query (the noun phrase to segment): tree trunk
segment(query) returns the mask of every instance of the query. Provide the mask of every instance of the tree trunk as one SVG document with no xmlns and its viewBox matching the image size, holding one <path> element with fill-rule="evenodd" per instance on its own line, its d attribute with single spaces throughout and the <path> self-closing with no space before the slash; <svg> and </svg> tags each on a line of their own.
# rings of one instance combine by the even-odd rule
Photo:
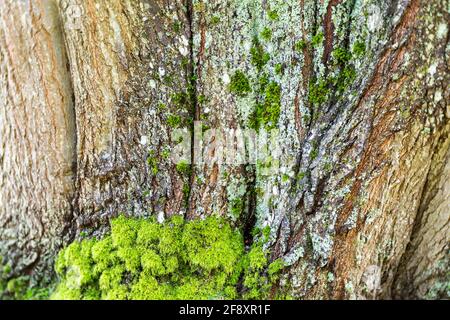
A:
<svg viewBox="0 0 450 320">
<path fill-rule="evenodd" d="M 68 222 L 73 211 L 72 200 L 74 195 L 75 125 L 74 106 L 72 96 L 72 89 L 57 6 L 54 1 L 2 1 L 0 3 L 0 192 L 0 255 L 7 259 L 14 267 L 16 273 L 32 273 L 41 278 L 49 277 L 52 273 L 52 265 L 55 253 L 67 240 Z"/>
<path fill-rule="evenodd" d="M 216 214 L 227 217 L 252 242 L 252 228 L 271 228 L 267 246 L 273 259 L 282 258 L 287 266 L 272 293 L 282 292 L 297 298 L 331 299 L 414 298 L 448 298 L 450 142 L 448 74 L 448 1 L 430 1 L 288 0 L 205 1 L 195 0 L 45 0 L 41 2 L 0 0 L 0 254 L 14 266 L 14 274 L 30 274 L 35 282 L 51 276 L 53 259 L 60 247 L 81 236 L 101 235 L 108 230 L 108 219 L 122 213 L 131 216 L 157 216 L 159 221 L 178 213 L 190 219 Z M 233 154 L 237 146 L 251 142 L 253 133 L 258 137 L 255 146 Z M 189 166 L 174 162 L 173 156 L 182 152 Z M 231 148 L 220 149 L 221 136 Z"/>
</svg>

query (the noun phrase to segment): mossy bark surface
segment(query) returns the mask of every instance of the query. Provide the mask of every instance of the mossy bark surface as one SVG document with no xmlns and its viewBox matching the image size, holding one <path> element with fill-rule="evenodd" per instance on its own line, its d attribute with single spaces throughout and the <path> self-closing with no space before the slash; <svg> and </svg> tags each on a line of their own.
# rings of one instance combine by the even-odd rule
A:
<svg viewBox="0 0 450 320">
<path fill-rule="evenodd" d="M 265 246 L 271 253 L 270 260 L 282 259 L 285 266 L 271 296 L 288 295 L 297 298 L 448 298 L 449 192 L 449 107 L 448 36 L 449 1 L 275 0 L 271 1 L 129 0 L 122 1 L 78 0 L 14 1 L 0 0 L 0 254 L 14 267 L 10 276 L 27 273 L 39 282 L 44 274 L 52 275 L 52 261 L 60 248 L 74 239 L 105 234 L 109 227 L 109 219 L 122 213 L 134 217 L 154 216 L 160 221 L 179 214 L 191 220 L 219 214 L 242 231 L 247 248 L 253 240 L 251 229 L 270 230 Z M 277 153 L 277 161 L 246 163 L 197 162 L 199 158 L 218 154 L 212 134 L 214 129 L 240 142 L 241 130 L 267 131 L 270 151 Z M 179 147 L 178 131 L 203 133 L 203 146 L 189 138 L 185 164 L 177 166 L 170 157 Z M 372 285 L 374 271 L 380 285 Z"/>
</svg>

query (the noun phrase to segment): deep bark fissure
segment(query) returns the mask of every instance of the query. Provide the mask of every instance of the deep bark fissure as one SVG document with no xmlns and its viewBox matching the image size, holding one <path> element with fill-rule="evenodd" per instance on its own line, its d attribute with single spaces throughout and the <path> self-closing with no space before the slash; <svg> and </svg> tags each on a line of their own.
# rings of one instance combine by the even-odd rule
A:
<svg viewBox="0 0 450 320">
<path fill-rule="evenodd" d="M 186 208 L 186 217 L 191 215 L 191 209 L 190 200 L 194 183 L 196 166 L 195 161 L 196 156 L 195 151 L 195 123 L 200 120 L 200 111 L 198 102 L 197 91 L 196 62 L 195 63 L 193 21 L 193 0 L 186 0 L 185 4 L 186 8 L 187 19 L 189 24 L 189 60 L 188 84 L 189 86 L 188 91 L 192 115 L 192 122 L 190 130 L 191 134 L 191 140 L 190 161 L 191 169 L 189 179 L 189 190 L 185 204 Z"/>
<path fill-rule="evenodd" d="M 73 127 L 74 131 L 72 133 L 73 137 L 74 149 L 73 162 L 72 164 L 73 180 L 76 185 L 71 199 L 69 199 L 70 207 L 70 211 L 68 212 L 67 223 L 64 228 L 64 236 L 68 236 L 69 241 L 73 241 L 76 234 L 76 219 L 78 207 L 79 188 L 78 169 L 78 130 L 79 130 L 78 126 L 76 105 L 75 94 L 75 90 L 72 77 L 68 77 L 71 95 L 70 97 L 72 106 L 73 121 Z M 62 46 L 67 53 L 69 49 L 67 44 L 65 32 L 63 32 L 64 28 L 64 23 L 60 5 L 58 8 L 58 23 L 61 30 L 62 38 Z M 66 55 L 66 67 L 69 75 L 73 74 L 68 57 Z"/>
</svg>

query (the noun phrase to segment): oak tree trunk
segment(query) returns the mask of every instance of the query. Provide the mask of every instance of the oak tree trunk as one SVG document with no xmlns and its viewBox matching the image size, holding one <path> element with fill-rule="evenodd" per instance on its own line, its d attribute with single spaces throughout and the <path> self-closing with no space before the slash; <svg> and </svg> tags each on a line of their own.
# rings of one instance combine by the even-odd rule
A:
<svg viewBox="0 0 450 320">
<path fill-rule="evenodd" d="M 179 213 L 190 219 L 216 214 L 228 217 L 251 243 L 251 229 L 270 227 L 269 248 L 272 259 L 282 258 L 287 266 L 272 293 L 285 292 L 296 298 L 332 299 L 351 298 L 448 298 L 450 184 L 450 128 L 448 40 L 449 2 L 445 0 L 374 1 L 350 0 L 121 0 L 0 0 L 0 255 L 14 266 L 13 274 L 29 274 L 36 283 L 52 276 L 52 260 L 61 246 L 81 236 L 100 235 L 107 231 L 109 219 L 121 213 L 131 216 L 157 216 L 160 220 Z M 211 130 L 235 133 L 234 145 L 240 143 L 240 130 L 268 131 L 269 151 L 277 156 L 263 162 L 249 160 L 254 149 L 247 149 L 244 163 L 212 161 L 206 156 L 219 156 Z M 204 134 L 202 146 L 192 136 L 187 139 L 189 167 L 177 166 L 171 156 L 181 144 L 175 132 Z M 240 74 L 245 88 L 233 87 Z"/>
</svg>

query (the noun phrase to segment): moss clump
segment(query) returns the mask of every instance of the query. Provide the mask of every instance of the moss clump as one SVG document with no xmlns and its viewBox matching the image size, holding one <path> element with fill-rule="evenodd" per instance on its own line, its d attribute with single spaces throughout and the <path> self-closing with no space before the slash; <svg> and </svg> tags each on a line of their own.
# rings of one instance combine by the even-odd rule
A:
<svg viewBox="0 0 450 320">
<path fill-rule="evenodd" d="M 311 40 L 311 44 L 313 47 L 317 47 L 321 45 L 323 43 L 324 37 L 323 33 L 320 32 L 313 36 Z"/>
<path fill-rule="evenodd" d="M 276 75 L 282 75 L 283 71 L 283 65 L 281 64 L 277 64 L 276 63 L 275 68 L 274 70 Z"/>
<path fill-rule="evenodd" d="M 172 128 L 175 128 L 179 127 L 182 121 L 181 117 L 178 115 L 169 115 L 167 118 L 167 125 Z"/>
<path fill-rule="evenodd" d="M 311 160 L 315 160 L 318 156 L 319 155 L 318 144 L 315 140 L 312 144 L 312 148 L 310 152 L 310 153 L 309 157 L 310 155 Z"/>
<path fill-rule="evenodd" d="M 334 76 L 329 75 L 326 77 L 319 79 L 314 79 L 310 82 L 308 99 L 311 104 L 317 107 L 325 103 L 332 96 L 337 97 L 343 94 L 347 88 L 356 80 L 356 73 L 354 65 L 350 62 L 355 58 L 361 57 L 365 52 L 366 48 L 364 42 L 358 42 L 354 44 L 352 51 L 350 51 L 345 48 L 339 47 L 333 50 L 332 55 L 332 60 L 330 64 L 332 70 L 337 70 Z M 315 119 L 318 114 L 317 112 L 314 116 Z"/>
<path fill-rule="evenodd" d="M 192 171 L 192 166 L 186 161 L 181 161 L 177 163 L 176 168 L 177 172 L 182 176 L 184 181 L 183 188 L 182 190 L 184 195 L 184 199 L 186 203 L 189 199 L 190 190 L 190 186 L 189 182 Z"/>
<path fill-rule="evenodd" d="M 258 131 L 263 125 L 267 129 L 274 129 L 277 125 L 280 114 L 281 104 L 281 89 L 280 85 L 276 82 L 272 81 L 265 85 L 264 83 L 264 99 L 261 103 L 257 103 L 254 111 L 249 120 L 250 127 Z"/>
<path fill-rule="evenodd" d="M 181 175 L 185 176 L 189 176 L 191 173 L 191 165 L 186 161 L 181 161 L 177 163 L 176 168 L 177 172 Z"/>
<path fill-rule="evenodd" d="M 263 243 L 266 242 L 270 233 L 270 228 L 267 227 L 262 230 L 254 230 L 253 234 L 260 239 L 254 242 L 250 250 L 243 260 L 244 262 L 244 273 L 243 280 L 244 290 L 241 296 L 245 299 L 265 299 L 269 298 L 271 288 L 278 279 L 281 271 L 284 267 L 284 263 L 280 258 L 269 264 L 269 252 L 263 248 Z"/>
<path fill-rule="evenodd" d="M 157 156 L 156 158 L 155 153 L 153 150 L 150 150 L 147 159 L 147 164 L 148 164 L 153 175 L 155 175 L 159 172 Z"/>
<path fill-rule="evenodd" d="M 50 294 L 52 288 L 51 284 L 48 288 L 40 288 L 30 285 L 30 279 L 28 276 L 24 276 L 16 277 L 12 275 L 12 269 L 10 265 L 5 263 L 2 257 L 0 257 L 0 300 L 43 300 L 48 298 Z"/>
<path fill-rule="evenodd" d="M 355 57 L 361 57 L 365 54 L 366 50 L 366 46 L 364 42 L 360 41 L 357 41 L 353 46 L 353 47 L 352 51 Z"/>
<path fill-rule="evenodd" d="M 210 21 L 212 25 L 216 25 L 220 23 L 220 17 L 218 16 L 212 16 Z"/>
<path fill-rule="evenodd" d="M 111 222 L 111 234 L 100 240 L 95 239 L 72 243 L 58 254 L 55 268 L 61 280 L 52 298 L 57 299 L 231 299 L 240 297 L 237 291 L 238 283 L 243 279 L 243 296 L 251 298 L 267 297 L 268 291 L 280 269 L 280 261 L 268 266 L 268 253 L 262 250 L 262 243 L 255 243 L 249 253 L 245 253 L 242 235 L 231 227 L 224 219 L 215 217 L 185 222 L 181 216 L 175 216 L 161 224 L 152 219 L 134 219 L 121 216 Z"/>
<path fill-rule="evenodd" d="M 329 93 L 328 84 L 326 81 L 322 80 L 319 80 L 310 82 L 308 100 L 309 98 L 309 102 L 313 104 L 318 105 L 322 104 L 327 101 L 328 93 Z"/>
<path fill-rule="evenodd" d="M 185 92 L 181 92 L 175 93 L 171 95 L 171 102 L 173 105 L 177 110 L 181 109 L 185 109 L 189 110 L 192 100 L 190 89 L 189 87 Z"/>
<path fill-rule="evenodd" d="M 244 210 L 244 201 L 240 198 L 236 198 L 238 199 L 233 199 L 231 202 L 231 213 L 234 218 L 239 218 Z"/>
<path fill-rule="evenodd" d="M 73 243 L 60 252 L 56 264 L 56 270 L 62 280 L 51 298 L 58 299 L 191 299 L 234 298 L 236 294 L 235 286 L 238 282 L 242 267 L 240 261 L 244 253 L 242 236 L 221 219 L 213 217 L 203 220 L 186 222 L 179 216 L 171 218 L 162 225 L 153 220 L 131 219 L 121 216 L 111 222 L 111 234 L 100 240 L 85 240 Z"/>
<path fill-rule="evenodd" d="M 338 89 L 338 93 L 342 93 L 353 83 L 356 78 L 356 73 L 355 69 L 351 66 L 345 66 L 341 71 L 336 79 L 334 79 L 334 86 Z"/>
<path fill-rule="evenodd" d="M 306 42 L 303 40 L 301 40 L 295 43 L 295 49 L 297 52 L 302 53 L 302 52 L 306 47 Z"/>
<path fill-rule="evenodd" d="M 266 41 L 270 41 L 272 37 L 272 30 L 270 28 L 266 27 L 265 27 L 261 33 L 261 37 Z"/>
<path fill-rule="evenodd" d="M 247 95 L 252 91 L 250 84 L 250 83 L 247 77 L 242 71 L 238 70 L 234 74 L 231 79 L 230 86 L 229 88 L 231 92 L 241 97 L 243 97 Z"/>
<path fill-rule="evenodd" d="M 344 48 L 339 47 L 332 51 L 332 53 L 333 59 L 335 64 L 345 64 L 349 62 L 352 58 L 352 54 Z"/>
<path fill-rule="evenodd" d="M 267 13 L 268 18 L 272 21 L 275 21 L 279 19 L 279 15 L 277 11 L 276 10 L 272 10 Z"/>
<path fill-rule="evenodd" d="M 266 64 L 268 63 L 270 59 L 270 55 L 266 52 L 265 51 L 258 38 L 253 39 L 253 47 L 250 49 L 251 59 L 252 64 L 256 67 L 258 71 L 261 71 Z"/>
<path fill-rule="evenodd" d="M 181 30 L 182 26 L 181 22 L 177 21 L 176 21 L 172 23 L 172 29 L 175 33 L 179 33 Z"/>
</svg>

